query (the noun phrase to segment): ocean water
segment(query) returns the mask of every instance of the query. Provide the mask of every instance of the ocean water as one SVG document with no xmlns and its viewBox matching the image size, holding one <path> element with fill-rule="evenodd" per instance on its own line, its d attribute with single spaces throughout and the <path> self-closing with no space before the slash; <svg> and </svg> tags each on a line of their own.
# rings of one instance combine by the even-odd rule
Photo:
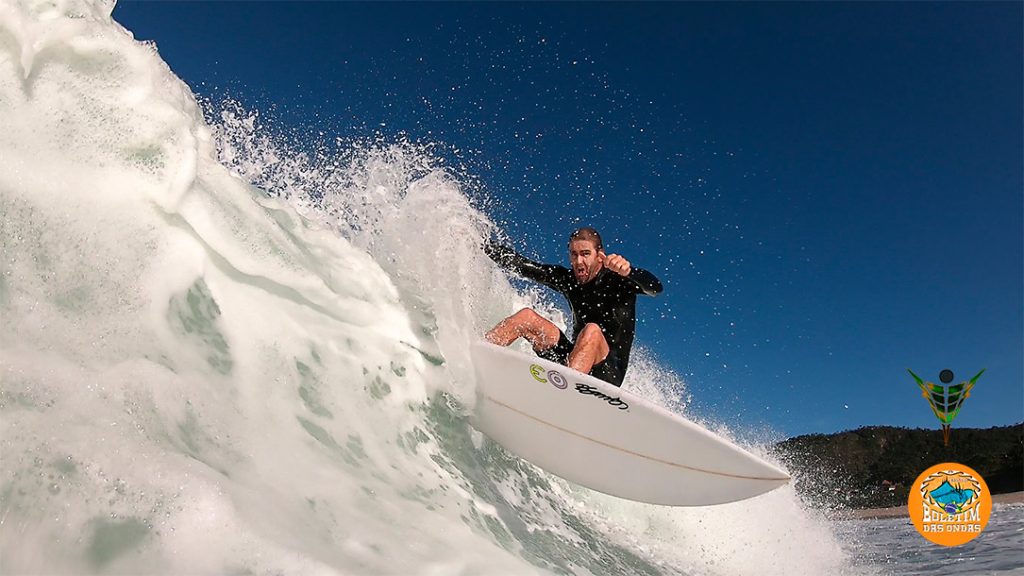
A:
<svg viewBox="0 0 1024 576">
<path fill-rule="evenodd" d="M 487 203 L 425 147 L 403 142 L 356 142 L 319 154 L 294 149 L 260 124 L 259 115 L 230 104 L 205 110 L 149 43 L 141 43 L 111 18 L 112 1 L 0 1 L 0 574 L 661 574 L 786 575 L 924 573 L 954 556 L 902 534 L 897 523 L 837 523 L 804 506 L 790 486 L 744 502 L 699 509 L 664 508 L 623 501 L 568 484 L 511 455 L 469 427 L 474 385 L 467 347 L 490 325 L 523 304 L 559 311 L 537 291 L 514 287 L 478 250 L 482 238 L 501 231 L 486 216 Z M 971 557 L 955 551 L 959 573 L 987 573 L 1020 569 L 1020 509 L 1014 518 L 979 538 Z M 641 350 L 625 386 L 662 405 L 685 413 L 686 383 Z M 704 423 L 728 435 L 726 423 Z M 763 445 L 746 447 L 772 459 Z"/>
<path fill-rule="evenodd" d="M 920 575 L 941 574 L 945 575 L 1024 574 L 1024 504 L 995 504 L 989 521 L 985 529 L 977 538 L 963 545 L 951 548 L 933 545 L 916 532 L 910 520 L 906 517 L 868 520 L 853 520 L 837 522 L 834 528 L 837 536 L 848 542 L 847 548 L 852 563 L 866 571 L 874 571 L 881 567 L 884 573 L 904 575 Z"/>
</svg>

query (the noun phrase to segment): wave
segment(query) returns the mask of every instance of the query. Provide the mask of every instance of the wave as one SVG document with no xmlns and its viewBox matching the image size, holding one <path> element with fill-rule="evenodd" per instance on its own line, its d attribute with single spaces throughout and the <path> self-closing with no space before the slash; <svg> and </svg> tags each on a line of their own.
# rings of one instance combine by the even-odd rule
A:
<svg viewBox="0 0 1024 576">
<path fill-rule="evenodd" d="M 5 2 L 0 5 L 0 416 L 3 475 L 0 485 L 0 571 L 5 573 L 644 574 L 815 574 L 848 570 L 848 559 L 822 516 L 806 510 L 788 487 L 746 502 L 701 509 L 672 509 L 621 501 L 568 484 L 511 455 L 467 425 L 475 388 L 467 348 L 485 329 L 515 308 L 534 305 L 565 324 L 556 304 L 538 291 L 516 287 L 478 249 L 481 239 L 502 231 L 486 214 L 490 199 L 426 145 L 396 139 L 295 144 L 235 102 L 204 107 L 162 60 L 155 44 L 140 42 L 111 18 L 112 1 Z M 685 411 L 686 383 L 641 351 L 625 386 L 676 411 Z"/>
</svg>

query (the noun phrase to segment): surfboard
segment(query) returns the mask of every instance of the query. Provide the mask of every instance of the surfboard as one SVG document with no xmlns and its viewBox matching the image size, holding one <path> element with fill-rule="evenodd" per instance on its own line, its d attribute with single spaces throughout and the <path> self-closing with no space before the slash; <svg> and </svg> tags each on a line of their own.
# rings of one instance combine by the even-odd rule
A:
<svg viewBox="0 0 1024 576">
<path fill-rule="evenodd" d="M 787 483 L 791 478 L 785 471 L 683 417 L 603 381 L 549 361 L 483 342 L 472 345 L 471 353 L 477 378 L 477 401 L 471 420 L 473 426 L 513 453 L 555 475 L 585 487 L 617 497 L 654 504 L 678 506 L 700 506 L 727 503 L 757 496 Z"/>
</svg>

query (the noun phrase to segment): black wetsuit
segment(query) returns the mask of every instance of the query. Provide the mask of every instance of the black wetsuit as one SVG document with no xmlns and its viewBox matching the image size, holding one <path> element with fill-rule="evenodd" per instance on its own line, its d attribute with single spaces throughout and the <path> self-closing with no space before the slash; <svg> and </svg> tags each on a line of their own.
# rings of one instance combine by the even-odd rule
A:
<svg viewBox="0 0 1024 576">
<path fill-rule="evenodd" d="M 486 244 L 483 249 L 489 257 L 504 268 L 531 280 L 541 283 L 559 292 L 567 298 L 573 313 L 573 342 L 586 324 L 595 323 L 601 328 L 610 350 L 606 359 L 593 367 L 590 374 L 620 387 L 628 365 L 635 329 L 635 306 L 637 294 L 657 295 L 662 291 L 662 284 L 652 273 L 632 266 L 629 275 L 625 277 L 603 267 L 592 281 L 583 284 L 579 283 L 570 269 L 562 266 L 538 263 L 527 259 L 509 248 L 494 244 Z M 536 352 L 540 357 L 565 364 L 574 344 L 561 332 L 558 344 L 553 348 Z"/>
</svg>

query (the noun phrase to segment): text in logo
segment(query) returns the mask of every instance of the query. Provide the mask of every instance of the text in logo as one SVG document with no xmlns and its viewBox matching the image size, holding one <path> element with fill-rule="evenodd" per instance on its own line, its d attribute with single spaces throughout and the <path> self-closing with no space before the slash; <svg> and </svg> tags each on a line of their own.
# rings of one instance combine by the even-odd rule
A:
<svg viewBox="0 0 1024 576">
<path fill-rule="evenodd" d="M 608 396 L 595 387 L 586 384 L 578 383 L 575 384 L 575 388 L 580 394 L 593 396 L 605 401 L 611 406 L 618 407 L 619 410 L 628 410 L 629 408 L 628 404 L 619 397 Z"/>
</svg>

